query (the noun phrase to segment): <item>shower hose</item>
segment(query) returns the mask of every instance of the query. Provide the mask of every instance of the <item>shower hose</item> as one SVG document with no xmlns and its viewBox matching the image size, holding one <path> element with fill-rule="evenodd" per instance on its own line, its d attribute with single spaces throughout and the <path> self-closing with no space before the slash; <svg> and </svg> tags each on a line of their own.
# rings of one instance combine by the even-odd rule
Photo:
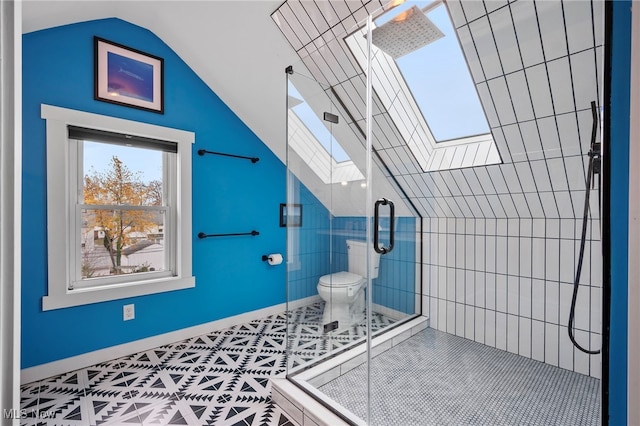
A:
<svg viewBox="0 0 640 426">
<path fill-rule="evenodd" d="M 573 288 L 573 292 L 568 324 L 568 331 L 569 337 L 576 348 L 585 353 L 590 354 L 598 354 L 601 350 L 592 350 L 582 347 L 576 340 L 574 334 L 574 329 L 575 311 L 584 256 L 584 252 L 586 240 L 587 226 L 590 203 L 590 192 L 596 182 L 595 175 L 600 173 L 600 144 L 596 144 L 596 135 L 598 124 L 598 115 L 595 102 L 591 101 L 591 105 L 593 120 L 591 143 L 591 147 L 588 154 L 589 158 L 588 169 L 586 179 L 586 188 L 580 248 L 574 283 Z M 598 191 L 599 221 L 601 216 L 600 186 L 598 181 Z"/>
</svg>

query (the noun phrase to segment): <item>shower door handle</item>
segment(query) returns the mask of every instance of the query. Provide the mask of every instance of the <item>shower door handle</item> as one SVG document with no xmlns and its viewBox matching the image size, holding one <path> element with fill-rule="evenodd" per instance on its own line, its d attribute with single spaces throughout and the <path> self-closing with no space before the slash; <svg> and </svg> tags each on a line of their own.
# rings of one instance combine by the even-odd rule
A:
<svg viewBox="0 0 640 426">
<path fill-rule="evenodd" d="M 381 198 L 375 202 L 374 211 L 374 249 L 377 253 L 381 254 L 385 254 L 391 252 L 394 247 L 395 223 L 395 210 L 394 203 L 390 200 L 385 198 Z M 379 209 L 380 205 L 389 205 L 390 211 L 389 243 L 386 247 L 384 246 L 380 247 L 379 240 Z"/>
</svg>

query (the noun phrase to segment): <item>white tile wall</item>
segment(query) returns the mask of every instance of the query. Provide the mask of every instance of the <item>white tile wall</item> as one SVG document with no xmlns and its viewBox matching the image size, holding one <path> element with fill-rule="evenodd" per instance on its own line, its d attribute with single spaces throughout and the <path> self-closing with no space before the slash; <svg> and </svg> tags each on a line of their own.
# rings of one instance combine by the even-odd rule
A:
<svg viewBox="0 0 640 426">
<path fill-rule="evenodd" d="M 487 219 L 431 218 L 422 239 L 433 247 L 425 250 L 426 273 L 430 277 L 425 295 L 432 319 L 432 327 L 495 347 L 568 369 L 598 377 L 600 357 L 585 355 L 574 349 L 567 335 L 567 324 L 571 300 L 581 225 L 581 219 Z M 575 321 L 576 333 L 585 347 L 596 348 L 600 339 L 602 303 L 600 245 L 594 235 L 589 234 L 583 274 L 577 300 Z M 597 228 L 597 221 L 589 225 L 589 229 Z"/>
<path fill-rule="evenodd" d="M 588 104 L 599 96 L 597 77 L 602 76 L 603 2 L 514 1 L 501 8 L 504 2 L 464 0 L 447 2 L 456 27 L 503 164 L 455 171 L 421 173 L 399 134 L 402 129 L 388 129 L 388 140 L 378 142 L 389 160 L 389 169 L 408 174 L 397 178 L 429 223 L 424 232 L 424 275 L 428 284 L 422 292 L 434 327 L 538 360 L 598 377 L 600 357 L 579 354 L 567 340 L 566 324 L 575 270 L 583 202 L 585 161 L 589 147 L 592 119 Z M 602 262 L 598 222 L 591 220 L 576 314 L 576 336 L 592 349 L 600 346 L 602 292 L 601 288 Z M 316 37 L 308 37 L 313 27 L 302 28 L 287 3 L 278 14 L 278 19 L 288 22 L 284 32 L 300 48 Z M 464 164 L 466 152 L 431 157 L 430 161 L 440 164 Z M 336 78 L 331 69 L 321 68 L 319 56 L 311 71 L 330 80 Z M 349 105 L 362 103 L 358 96 L 350 96 L 346 89 L 342 100 Z M 597 198 L 591 197 L 591 217 L 598 218 Z M 305 2 L 294 2 L 295 7 L 304 7 Z"/>
</svg>

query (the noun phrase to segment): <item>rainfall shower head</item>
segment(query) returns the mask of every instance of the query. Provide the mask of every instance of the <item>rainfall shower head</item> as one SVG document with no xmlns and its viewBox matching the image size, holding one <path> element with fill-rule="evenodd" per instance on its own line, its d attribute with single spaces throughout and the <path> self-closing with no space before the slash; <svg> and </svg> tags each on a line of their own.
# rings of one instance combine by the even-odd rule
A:
<svg viewBox="0 0 640 426">
<path fill-rule="evenodd" d="M 421 48 L 443 37 L 443 33 L 417 6 L 413 6 L 386 23 L 372 30 L 372 43 L 380 49 L 391 56 L 396 59 Z"/>
</svg>

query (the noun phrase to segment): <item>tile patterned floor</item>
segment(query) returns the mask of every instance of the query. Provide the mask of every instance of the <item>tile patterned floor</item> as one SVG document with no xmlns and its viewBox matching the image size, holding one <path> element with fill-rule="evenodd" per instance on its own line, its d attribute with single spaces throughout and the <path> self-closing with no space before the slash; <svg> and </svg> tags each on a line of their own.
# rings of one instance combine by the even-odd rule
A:
<svg viewBox="0 0 640 426">
<path fill-rule="evenodd" d="M 323 304 L 317 303 L 292 312 L 290 356 L 286 357 L 287 314 L 282 313 L 208 334 L 121 358 L 21 386 L 21 406 L 29 415 L 20 421 L 23 426 L 149 425 L 230 425 L 239 426 L 268 425 L 293 426 L 270 398 L 270 377 L 285 375 L 288 361 L 290 367 L 302 364 L 347 344 L 364 334 L 364 326 L 353 327 L 328 338 L 322 334 L 321 319 Z M 375 313 L 372 319 L 374 331 L 394 322 Z"/>
<path fill-rule="evenodd" d="M 577 425 L 596 426 L 600 424 L 600 407 L 599 380 L 448 334 L 432 329 L 426 329 L 373 359 L 372 368 L 372 425 L 429 425 Z M 321 387 L 321 391 L 361 418 L 366 417 L 366 365 L 362 365 Z"/>
</svg>

